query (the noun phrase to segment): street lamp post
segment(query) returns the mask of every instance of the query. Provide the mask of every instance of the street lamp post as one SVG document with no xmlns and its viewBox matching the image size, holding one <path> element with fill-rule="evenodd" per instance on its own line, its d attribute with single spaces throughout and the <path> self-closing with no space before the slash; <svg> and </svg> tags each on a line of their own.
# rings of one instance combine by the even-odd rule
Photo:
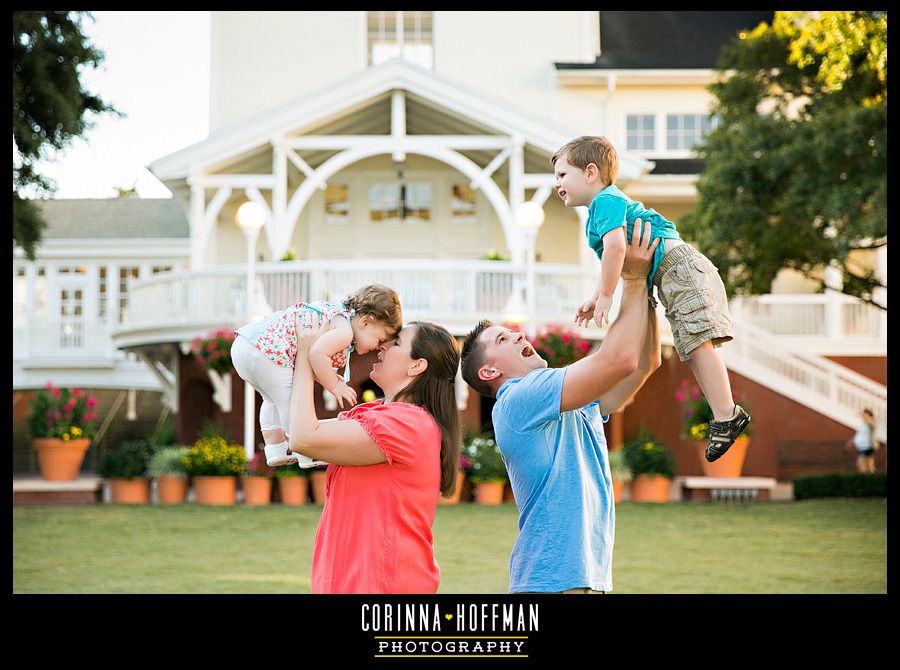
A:
<svg viewBox="0 0 900 670">
<path fill-rule="evenodd" d="M 523 232 L 526 245 L 526 301 L 528 317 L 527 336 L 532 341 L 536 335 L 535 264 L 535 255 L 536 239 L 541 226 L 544 221 L 545 215 L 542 206 L 532 201 L 526 201 L 517 207 L 515 214 L 517 222 Z"/>
<path fill-rule="evenodd" d="M 247 250 L 247 271 L 246 302 L 247 320 L 252 321 L 254 317 L 255 273 L 255 252 L 259 233 L 265 222 L 266 218 L 265 209 L 258 203 L 251 201 L 246 201 L 238 208 L 235 218 L 245 237 Z M 252 458 L 255 452 L 254 436 L 255 432 L 255 389 L 245 380 L 244 399 L 244 447 L 248 459 Z"/>
</svg>

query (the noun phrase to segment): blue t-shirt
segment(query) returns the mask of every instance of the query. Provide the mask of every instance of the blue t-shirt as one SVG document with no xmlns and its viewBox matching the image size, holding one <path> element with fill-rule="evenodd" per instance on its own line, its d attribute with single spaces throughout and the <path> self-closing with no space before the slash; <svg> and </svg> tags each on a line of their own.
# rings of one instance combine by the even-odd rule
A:
<svg viewBox="0 0 900 670">
<path fill-rule="evenodd" d="M 576 410 L 559 412 L 565 369 L 546 368 L 533 371 L 524 377 L 509 380 L 500 387 L 492 413 L 494 433 L 509 475 L 519 512 L 519 534 L 510 557 L 510 592 L 558 592 L 581 587 L 604 591 L 612 591 L 612 557 L 615 521 L 614 497 L 602 423 L 607 419 L 601 416 L 596 402 Z"/>
<path fill-rule="evenodd" d="M 624 225 L 626 226 L 626 245 L 631 239 L 635 219 L 640 218 L 645 225 L 649 222 L 651 226 L 651 243 L 655 238 L 674 239 L 681 239 L 674 224 L 652 209 L 645 208 L 643 203 L 632 200 L 615 185 L 609 185 L 594 197 L 589 207 L 586 225 L 586 234 L 589 245 L 602 261 L 603 243 L 603 236 L 610 231 Z M 648 292 L 652 294 L 652 285 L 653 279 L 665 253 L 664 242 L 660 243 L 655 251 L 648 277 Z"/>
</svg>

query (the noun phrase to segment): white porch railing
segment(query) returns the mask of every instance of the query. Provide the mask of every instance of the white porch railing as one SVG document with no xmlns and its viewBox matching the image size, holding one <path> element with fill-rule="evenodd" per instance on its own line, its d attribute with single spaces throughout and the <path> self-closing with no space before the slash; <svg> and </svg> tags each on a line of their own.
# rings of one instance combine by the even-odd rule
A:
<svg viewBox="0 0 900 670">
<path fill-rule="evenodd" d="M 886 343 L 887 333 L 887 312 L 849 296 L 832 291 L 821 294 L 771 294 L 749 297 L 736 297 L 729 303 L 734 321 L 755 326 L 773 335 L 779 336 L 781 342 L 793 348 L 808 351 L 819 351 L 840 342 L 849 351 L 860 353 L 867 347 L 876 349 Z"/>
<path fill-rule="evenodd" d="M 277 310 L 300 301 L 339 300 L 366 283 L 379 282 L 395 288 L 400 298 L 406 321 L 422 319 L 444 323 L 449 328 L 470 326 L 480 319 L 499 320 L 515 286 L 524 287 L 524 271 L 507 262 L 479 261 L 393 259 L 357 261 L 353 260 L 262 263 L 257 266 L 257 293 L 254 312 L 260 312 L 263 297 L 268 309 Z M 158 328 L 165 325 L 212 322 L 242 324 L 247 318 L 245 267 L 237 264 L 196 272 L 176 272 L 137 281 L 131 287 L 128 320 L 119 330 Z M 540 323 L 571 321 L 577 306 L 592 291 L 594 278 L 578 266 L 538 264 L 536 270 L 536 311 Z"/>
<path fill-rule="evenodd" d="M 73 318 L 40 319 L 30 323 L 13 324 L 13 360 L 26 360 L 83 357 L 119 359 L 124 357 L 124 353 L 116 349 L 111 340 L 111 328 L 106 320 L 89 320 Z"/>
<path fill-rule="evenodd" d="M 823 357 L 786 348 L 783 339 L 744 321 L 735 320 L 733 324 L 734 340 L 719 350 L 727 367 L 803 404 L 844 425 L 854 428 L 858 425 L 860 411 L 865 408 L 872 409 L 880 438 L 886 441 L 887 409 L 887 387 Z"/>
</svg>

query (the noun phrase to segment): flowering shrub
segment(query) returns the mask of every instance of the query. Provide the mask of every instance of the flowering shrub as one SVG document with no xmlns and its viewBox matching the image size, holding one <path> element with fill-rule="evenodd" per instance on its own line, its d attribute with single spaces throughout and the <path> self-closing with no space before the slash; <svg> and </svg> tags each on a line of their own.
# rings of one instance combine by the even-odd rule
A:
<svg viewBox="0 0 900 670">
<path fill-rule="evenodd" d="M 468 459 L 470 466 L 467 470 L 470 479 L 474 484 L 501 481 L 508 481 L 507 471 L 498 446 L 493 438 L 483 434 L 470 440 L 463 450 L 464 456 Z"/>
<path fill-rule="evenodd" d="M 549 368 L 561 368 L 577 361 L 584 357 L 590 349 L 590 344 L 576 332 L 560 325 L 550 324 L 538 335 L 533 344 L 535 351 L 547 361 Z"/>
<path fill-rule="evenodd" d="M 698 387 L 689 383 L 688 379 L 684 379 L 676 390 L 674 396 L 676 401 L 681 404 L 683 420 L 681 438 L 702 441 L 708 439 L 709 431 L 709 423 L 714 417 L 713 413 Z M 739 394 L 733 393 L 734 403 L 739 404 Z M 742 434 L 749 435 L 749 425 Z M 746 411 L 747 407 L 745 402 L 740 402 Z"/>
<path fill-rule="evenodd" d="M 232 363 L 230 354 L 231 348 L 235 335 L 234 331 L 227 329 L 222 329 L 209 333 L 205 338 L 195 337 L 192 346 L 192 352 L 206 370 L 214 370 L 222 374 L 232 371 Z"/>
<path fill-rule="evenodd" d="M 633 476 L 644 475 L 658 475 L 673 479 L 677 473 L 677 464 L 673 453 L 661 442 L 645 434 L 640 434 L 638 437 L 626 443 L 623 448 L 625 465 L 629 468 Z"/>
<path fill-rule="evenodd" d="M 246 476 L 271 478 L 275 473 L 275 468 L 267 465 L 265 454 L 262 450 L 257 450 L 252 458 L 246 464 L 244 473 Z"/>
<path fill-rule="evenodd" d="M 30 432 L 32 438 L 58 438 L 66 441 L 82 438 L 93 438 L 96 428 L 94 422 L 96 418 L 95 408 L 97 403 L 96 398 L 80 388 L 69 389 L 56 387 L 49 381 L 45 388 L 38 392 L 37 398 L 31 402 Z"/>
<path fill-rule="evenodd" d="M 184 458 L 185 471 L 191 476 L 234 476 L 240 474 L 243 470 L 247 460 L 243 446 L 228 442 L 224 437 L 209 437 L 199 439 L 188 452 Z"/>
</svg>

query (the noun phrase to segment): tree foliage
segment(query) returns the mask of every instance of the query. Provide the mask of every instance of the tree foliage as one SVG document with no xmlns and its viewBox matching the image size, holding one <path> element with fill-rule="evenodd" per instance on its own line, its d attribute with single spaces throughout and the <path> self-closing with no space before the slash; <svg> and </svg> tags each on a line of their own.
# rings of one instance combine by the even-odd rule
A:
<svg viewBox="0 0 900 670">
<path fill-rule="evenodd" d="M 874 249 L 887 243 L 886 180 L 887 152 L 886 121 L 887 99 L 887 21 L 885 12 L 777 12 L 772 26 L 764 23 L 724 49 L 718 68 L 724 76 L 710 88 L 715 98 L 712 112 L 722 121 L 697 149 L 706 166 L 698 182 L 699 199 L 694 209 L 682 218 L 680 227 L 721 270 L 731 292 L 754 294 L 769 292 L 772 281 L 781 268 L 793 268 L 822 285 L 822 267 L 835 260 L 843 276 L 843 292 L 871 302 L 873 290 L 882 285 L 872 270 L 853 261 L 852 250 Z"/>
<path fill-rule="evenodd" d="M 85 12 L 50 11 L 14 11 L 12 24 L 13 80 L 13 242 L 23 248 L 28 258 L 33 260 L 35 251 L 41 240 L 45 224 L 38 209 L 28 198 L 37 195 L 50 195 L 55 188 L 51 181 L 38 173 L 37 163 L 52 158 L 53 152 L 61 150 L 89 129 L 100 114 L 118 112 L 99 97 L 85 91 L 79 78 L 86 68 L 96 68 L 103 63 L 103 53 L 90 44 L 82 29 L 82 21 L 91 15 Z"/>
</svg>

